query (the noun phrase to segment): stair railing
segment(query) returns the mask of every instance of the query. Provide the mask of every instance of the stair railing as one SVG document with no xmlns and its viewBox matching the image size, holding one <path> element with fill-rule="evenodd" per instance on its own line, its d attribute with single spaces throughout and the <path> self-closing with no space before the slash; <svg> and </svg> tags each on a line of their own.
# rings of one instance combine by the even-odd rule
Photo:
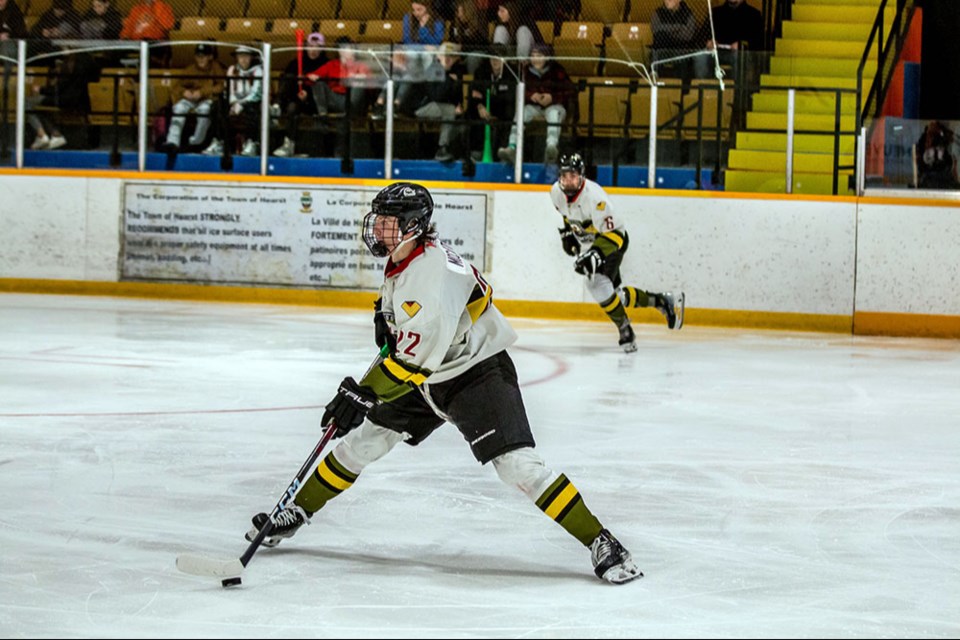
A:
<svg viewBox="0 0 960 640">
<path fill-rule="evenodd" d="M 889 84 L 913 14 L 914 0 L 883 0 L 880 5 L 858 66 L 857 77 L 857 130 L 862 129 L 864 117 L 878 117 L 881 113 Z M 864 70 L 868 61 L 873 57 L 874 48 L 877 66 L 865 99 L 863 94 L 864 84 Z M 887 39 L 883 38 L 885 17 L 887 6 L 895 1 L 897 10 L 890 27 Z"/>
</svg>

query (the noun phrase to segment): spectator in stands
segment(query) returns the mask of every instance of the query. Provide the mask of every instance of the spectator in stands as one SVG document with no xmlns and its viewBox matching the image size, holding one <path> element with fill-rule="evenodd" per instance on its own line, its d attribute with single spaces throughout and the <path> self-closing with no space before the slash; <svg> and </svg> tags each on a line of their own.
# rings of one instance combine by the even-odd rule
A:
<svg viewBox="0 0 960 640">
<path fill-rule="evenodd" d="M 402 43 L 408 45 L 438 45 L 442 43 L 445 35 L 445 26 L 443 21 L 434 17 L 424 2 L 414 1 L 411 5 L 411 11 L 403 16 L 402 23 Z"/>
<path fill-rule="evenodd" d="M 104 40 L 118 40 L 123 24 L 123 19 L 119 12 L 112 6 L 110 0 L 92 0 L 91 6 L 81 19 L 79 26 L 80 36 L 85 39 Z"/>
<path fill-rule="evenodd" d="M 491 127 L 491 145 L 492 151 L 508 145 L 508 139 L 511 123 L 515 117 L 517 77 L 504 58 L 508 55 L 505 45 L 493 45 L 491 51 L 492 57 L 485 59 L 474 75 L 470 89 L 466 119 L 479 123 L 471 127 L 470 140 L 471 156 L 474 161 L 482 160 L 487 125 Z"/>
<path fill-rule="evenodd" d="M 337 57 L 325 63 L 317 72 L 318 80 L 314 86 L 313 93 L 317 106 L 318 115 L 325 116 L 329 113 L 346 113 L 348 101 L 354 113 L 360 113 L 366 106 L 366 93 L 367 89 L 363 80 L 372 76 L 369 66 L 356 60 L 352 40 L 348 37 L 344 36 L 337 39 L 338 50 Z M 354 85 L 353 80 L 359 81 Z"/>
<path fill-rule="evenodd" d="M 400 48 L 395 48 L 391 57 L 391 69 L 392 77 L 395 83 L 394 100 L 394 112 L 411 117 L 419 105 L 418 101 L 421 96 L 412 90 L 419 84 L 426 80 L 427 69 L 424 65 L 430 65 L 433 61 L 433 56 L 428 54 L 422 55 Z M 386 94 L 385 90 L 379 93 L 371 112 L 371 118 L 377 120 L 384 118 L 386 109 Z"/>
<path fill-rule="evenodd" d="M 482 57 L 468 54 L 486 52 L 490 44 L 487 24 L 481 16 L 475 0 L 458 0 L 450 32 L 450 41 L 459 45 L 461 51 L 465 56 L 465 65 L 469 74 L 474 74 L 483 61 Z"/>
<path fill-rule="evenodd" d="M 169 31 L 173 28 L 175 21 L 175 15 L 170 5 L 163 0 L 140 0 L 139 4 L 134 5 L 124 21 L 120 35 L 121 39 L 155 41 L 168 39 Z"/>
<path fill-rule="evenodd" d="M 319 79 L 314 88 L 314 96 L 320 117 L 324 117 L 328 114 L 345 114 L 337 120 L 337 141 L 334 156 L 342 156 L 349 131 L 351 117 L 365 115 L 372 95 L 376 95 L 377 82 L 369 66 L 357 59 L 353 41 L 349 37 L 343 36 L 337 39 L 338 56 L 324 65 L 318 72 Z"/>
<path fill-rule="evenodd" d="M 958 182 L 955 135 L 951 129 L 939 121 L 933 121 L 928 124 L 915 146 L 916 186 L 922 189 L 960 189 L 960 180 Z"/>
<path fill-rule="evenodd" d="M 163 147 L 166 152 L 174 153 L 180 150 L 181 138 L 188 114 L 196 114 L 196 125 L 192 135 L 188 140 L 189 145 L 195 147 L 203 144 L 210 129 L 214 111 L 214 102 L 223 89 L 224 68 L 215 58 L 216 52 L 214 45 L 202 43 L 195 46 L 194 63 L 184 69 L 184 77 L 175 84 L 172 94 L 175 101 L 172 107 L 173 114 Z"/>
<path fill-rule="evenodd" d="M 497 14 L 498 22 L 493 35 L 493 42 L 511 47 L 517 58 L 526 59 L 530 54 L 534 43 L 543 43 L 544 40 L 534 20 L 527 14 L 522 13 L 514 0 L 499 3 Z"/>
<path fill-rule="evenodd" d="M 91 56 L 82 52 L 57 58 L 54 69 L 46 85 L 35 87 L 35 95 L 26 97 L 27 122 L 36 131 L 36 138 L 31 146 L 32 150 L 56 149 L 66 145 L 67 141 L 60 128 L 46 111 L 37 111 L 37 107 L 52 107 L 59 111 L 86 114 L 90 112 L 90 100 L 88 84 L 95 79 L 99 71 Z"/>
<path fill-rule="evenodd" d="M 314 94 L 314 89 L 319 78 L 319 70 L 329 61 L 322 49 L 326 45 L 324 35 L 318 32 L 310 34 L 307 39 L 302 60 L 303 70 L 303 77 L 299 76 L 299 61 L 295 58 L 290 61 L 283 72 L 279 94 L 279 108 L 286 117 L 286 127 L 283 143 L 272 154 L 281 157 L 289 157 L 295 154 L 295 142 L 298 136 L 300 115 L 317 115 L 318 109 Z"/>
<path fill-rule="evenodd" d="M 523 117 L 525 123 L 535 120 L 546 120 L 547 130 L 544 162 L 548 165 L 554 164 L 558 156 L 558 147 L 562 124 L 566 118 L 568 106 L 575 94 L 575 87 L 562 65 L 555 60 L 550 60 L 551 50 L 548 44 L 538 43 L 533 45 L 528 65 L 524 71 L 523 78 L 525 85 L 525 103 Z M 516 126 L 512 126 L 508 146 L 499 149 L 498 156 L 502 161 L 512 164 L 516 161 L 516 147 L 517 133 Z"/>
<path fill-rule="evenodd" d="M 653 37 L 652 50 L 652 62 L 678 57 L 700 48 L 700 43 L 697 42 L 698 28 L 695 17 L 684 0 L 663 0 L 663 5 L 655 10 L 650 23 Z M 674 75 L 689 80 L 691 67 L 689 58 L 661 65 L 656 65 L 655 69 L 658 75 Z"/>
<path fill-rule="evenodd" d="M 417 118 L 425 120 L 441 120 L 438 148 L 434 159 L 441 162 L 449 162 L 455 159 L 454 146 L 455 119 L 463 114 L 463 79 L 466 69 L 460 59 L 459 46 L 453 43 L 443 43 L 427 71 L 427 81 L 416 84 L 412 89 L 414 114 Z"/>
<path fill-rule="evenodd" d="M 34 40 L 30 45 L 31 56 L 43 53 L 49 53 L 57 49 L 52 40 L 76 38 L 79 36 L 79 16 L 74 9 L 72 0 L 54 0 L 51 8 L 44 12 L 30 31 L 30 37 Z"/>
<path fill-rule="evenodd" d="M 5 43 L 9 41 L 26 38 L 28 35 L 22 11 L 15 0 L 0 0 L 0 43 Z M 4 44 L 0 47 L 4 55 L 9 55 L 9 57 L 15 57 L 15 46 Z"/>
<path fill-rule="evenodd" d="M 747 4 L 746 0 L 725 0 L 724 4 L 711 8 L 715 41 L 711 35 L 709 19 L 704 21 L 698 41 L 705 44 L 706 51 L 716 50 L 720 64 L 734 66 L 737 54 L 744 48 L 753 51 L 761 51 L 765 49 L 763 17 L 759 10 Z M 713 56 L 694 57 L 697 77 L 713 77 Z"/>
<path fill-rule="evenodd" d="M 238 119 L 242 130 L 246 137 L 243 144 L 241 154 L 245 156 L 255 156 L 259 154 L 259 143 L 253 138 L 258 134 L 260 127 L 260 114 L 263 84 L 263 70 L 259 60 L 259 52 L 255 49 L 241 45 L 231 53 L 237 61 L 227 69 L 227 101 L 228 117 Z M 203 153 L 209 155 L 220 155 L 223 151 L 223 144 L 218 137 L 215 137 L 208 148 Z M 218 127 L 223 128 L 226 123 L 221 122 Z M 220 135 L 227 137 L 221 130 Z"/>
</svg>

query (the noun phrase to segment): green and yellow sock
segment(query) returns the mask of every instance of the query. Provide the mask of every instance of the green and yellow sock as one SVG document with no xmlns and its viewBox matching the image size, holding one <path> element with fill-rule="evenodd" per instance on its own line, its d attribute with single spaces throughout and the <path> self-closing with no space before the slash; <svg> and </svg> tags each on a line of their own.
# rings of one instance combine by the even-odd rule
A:
<svg viewBox="0 0 960 640">
<path fill-rule="evenodd" d="M 609 298 L 599 304 L 603 310 L 617 327 L 622 326 L 627 320 L 627 315 L 624 307 L 621 302 L 618 294 L 615 293 Z"/>
<path fill-rule="evenodd" d="M 626 299 L 625 306 L 629 308 L 644 307 L 652 306 L 655 303 L 654 296 L 643 290 L 628 286 L 623 286 L 622 290 Z"/>
<path fill-rule="evenodd" d="M 599 521 L 586 506 L 577 489 L 562 473 L 557 480 L 550 485 L 536 501 L 536 505 L 548 516 L 554 520 L 568 532 L 586 546 L 590 545 L 603 528 Z"/>
<path fill-rule="evenodd" d="M 318 466 L 297 495 L 295 502 L 311 515 L 325 506 L 327 502 L 351 487 L 359 475 L 348 471 L 335 457 L 331 451 Z"/>
</svg>

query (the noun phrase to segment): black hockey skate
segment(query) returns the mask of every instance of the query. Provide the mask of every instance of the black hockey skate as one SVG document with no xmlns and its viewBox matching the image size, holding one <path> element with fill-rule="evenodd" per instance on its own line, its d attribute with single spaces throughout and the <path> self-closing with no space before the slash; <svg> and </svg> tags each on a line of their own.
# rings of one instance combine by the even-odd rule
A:
<svg viewBox="0 0 960 640">
<path fill-rule="evenodd" d="M 663 314 L 667 321 L 669 330 L 677 330 L 681 329 L 683 325 L 685 302 L 685 296 L 683 292 L 675 294 L 668 292 L 656 295 L 655 304 L 655 308 Z"/>
<path fill-rule="evenodd" d="M 591 544 L 591 555 L 595 573 L 598 578 L 614 584 L 622 584 L 644 576 L 634 563 L 630 554 L 608 530 L 603 529 Z"/>
<path fill-rule="evenodd" d="M 262 543 L 265 547 L 276 547 L 283 539 L 292 537 L 302 525 L 309 522 L 309 517 L 303 509 L 296 504 L 292 504 L 277 513 L 274 527 L 269 535 L 265 537 Z M 252 517 L 253 528 L 245 535 L 246 540 L 253 541 L 270 517 L 265 513 L 261 512 Z"/>
<path fill-rule="evenodd" d="M 620 336 L 619 341 L 619 345 L 623 348 L 624 352 L 629 353 L 637 351 L 637 347 L 635 339 L 635 334 L 629 321 L 627 321 L 619 329 Z"/>
</svg>

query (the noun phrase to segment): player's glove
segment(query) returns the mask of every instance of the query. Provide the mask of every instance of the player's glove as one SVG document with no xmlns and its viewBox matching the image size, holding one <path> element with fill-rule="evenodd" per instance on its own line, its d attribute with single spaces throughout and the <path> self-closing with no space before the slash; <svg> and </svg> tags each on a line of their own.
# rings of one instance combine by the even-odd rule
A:
<svg viewBox="0 0 960 640">
<path fill-rule="evenodd" d="M 575 271 L 588 277 L 592 277 L 599 269 L 603 259 L 601 254 L 596 248 L 592 248 L 579 256 L 575 262 Z"/>
<path fill-rule="evenodd" d="M 580 244 L 575 235 L 572 228 L 569 224 L 565 224 L 565 226 L 558 229 L 562 242 L 563 249 L 569 256 L 578 256 L 580 249 Z"/>
<path fill-rule="evenodd" d="M 334 420 L 338 427 L 336 437 L 344 435 L 361 424 L 369 411 L 378 403 L 377 395 L 369 388 L 360 386 L 352 377 L 346 377 L 341 383 L 337 393 L 327 406 L 322 418 L 322 424 L 325 426 L 329 424 L 330 420 Z"/>
<path fill-rule="evenodd" d="M 385 315 L 382 309 L 382 301 L 379 297 L 375 303 L 374 307 L 375 311 L 374 317 L 375 335 L 375 341 L 378 348 L 382 349 L 385 344 L 388 345 L 389 353 L 392 354 L 396 352 L 396 338 L 391 331 Z"/>
</svg>

